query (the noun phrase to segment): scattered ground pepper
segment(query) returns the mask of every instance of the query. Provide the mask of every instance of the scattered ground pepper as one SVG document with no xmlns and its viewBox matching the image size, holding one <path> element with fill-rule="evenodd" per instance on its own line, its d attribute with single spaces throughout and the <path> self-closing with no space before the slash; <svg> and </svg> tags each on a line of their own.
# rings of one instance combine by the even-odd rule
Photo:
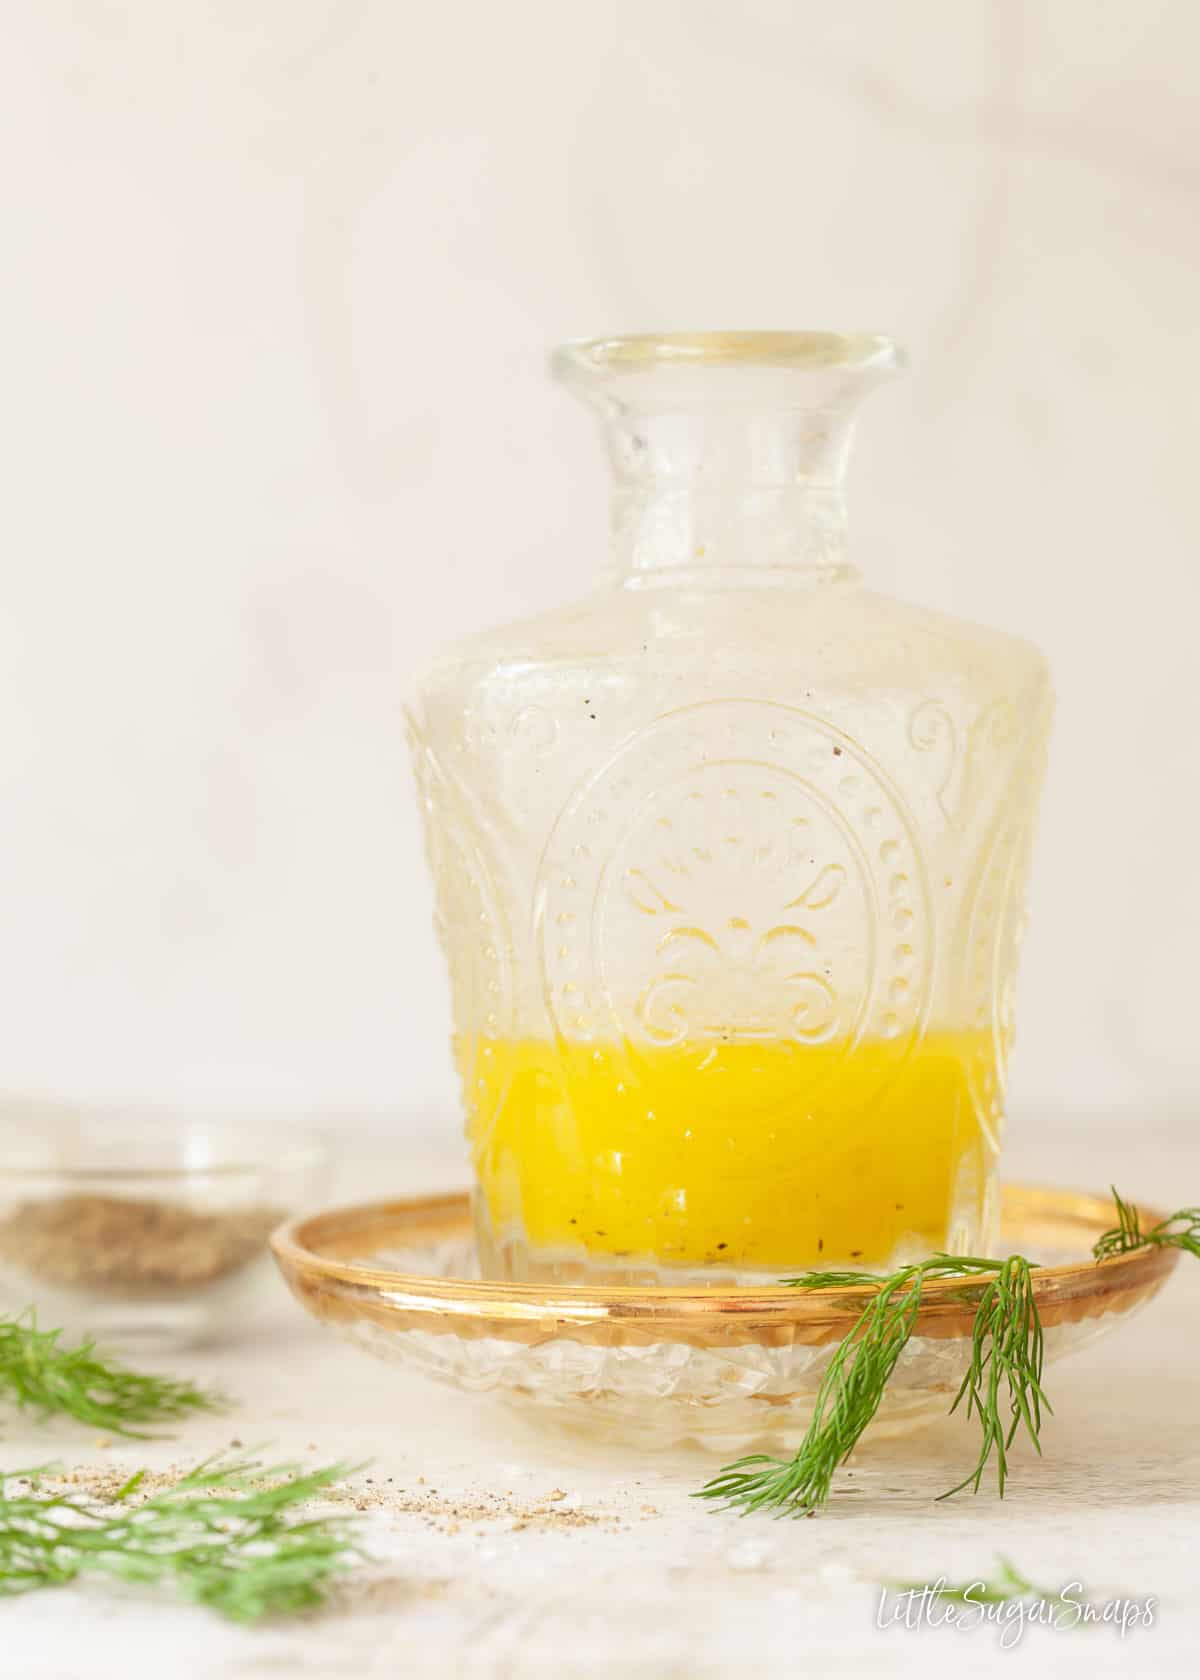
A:
<svg viewBox="0 0 1200 1680">
<path fill-rule="evenodd" d="M 467 1526 L 502 1524 L 508 1532 L 577 1530 L 605 1525 L 618 1529 L 625 1527 L 616 1513 L 590 1511 L 575 1504 L 561 1488 L 528 1500 L 514 1498 L 511 1491 L 441 1495 L 426 1486 L 397 1487 L 392 1477 L 370 1481 L 357 1480 L 336 1483 L 322 1490 L 315 1503 L 353 1506 L 355 1511 L 401 1514 L 419 1517 L 427 1526 L 447 1535 L 457 1535 Z M 127 1463 L 119 1465 L 88 1465 L 40 1476 L 41 1485 L 89 1495 L 101 1501 L 112 1500 L 127 1487 L 130 1473 Z M 135 1489 L 126 1496 L 131 1506 L 175 1486 L 182 1477 L 195 1471 L 190 1467 L 143 1471 Z M 644 1516 L 660 1514 L 657 1507 L 642 1505 Z"/>
<path fill-rule="evenodd" d="M 465 1524 L 506 1523 L 512 1532 L 540 1529 L 564 1530 L 592 1527 L 605 1523 L 618 1523 L 617 1516 L 585 1510 L 570 1502 L 565 1491 L 557 1488 L 540 1498 L 527 1501 L 517 1500 L 507 1493 L 470 1493 L 457 1497 L 438 1495 L 435 1490 L 422 1487 L 409 1489 L 376 1483 L 371 1486 L 349 1483 L 322 1491 L 323 1500 L 351 1503 L 358 1512 L 376 1510 L 420 1516 L 430 1526 L 449 1534 L 458 1533 Z"/>
</svg>

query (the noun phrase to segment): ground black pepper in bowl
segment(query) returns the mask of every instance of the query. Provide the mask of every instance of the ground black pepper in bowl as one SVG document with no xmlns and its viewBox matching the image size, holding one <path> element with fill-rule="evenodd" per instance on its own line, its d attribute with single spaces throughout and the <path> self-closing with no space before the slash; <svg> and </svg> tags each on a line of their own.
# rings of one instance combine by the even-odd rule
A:
<svg viewBox="0 0 1200 1680">
<path fill-rule="evenodd" d="M 186 1289 L 215 1282 L 234 1273 L 263 1252 L 268 1234 L 284 1217 L 283 1210 L 260 1205 L 209 1212 L 171 1201 L 81 1192 L 19 1203 L 0 1222 L 0 1260 L 37 1280 L 74 1288 Z"/>
</svg>

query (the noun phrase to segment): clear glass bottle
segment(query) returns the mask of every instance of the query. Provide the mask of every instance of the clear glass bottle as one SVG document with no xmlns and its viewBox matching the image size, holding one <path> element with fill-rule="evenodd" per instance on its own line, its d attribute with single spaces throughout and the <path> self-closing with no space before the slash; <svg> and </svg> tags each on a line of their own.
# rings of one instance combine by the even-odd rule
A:
<svg viewBox="0 0 1200 1680">
<path fill-rule="evenodd" d="M 516 1279 L 637 1281 L 758 1280 L 809 1265 L 885 1267 L 933 1248 L 986 1252 L 994 1236 L 994 1187 L 1029 847 L 1052 700 L 1044 661 L 1026 643 L 867 591 L 847 558 L 843 474 L 857 400 L 901 361 L 889 340 L 818 334 L 709 334 L 633 337 L 565 346 L 554 358 L 555 373 L 599 415 L 614 473 L 610 572 L 581 603 L 462 643 L 422 673 L 408 713 L 442 936 L 452 981 L 457 1054 L 475 1168 L 480 1257 L 487 1275 Z"/>
</svg>

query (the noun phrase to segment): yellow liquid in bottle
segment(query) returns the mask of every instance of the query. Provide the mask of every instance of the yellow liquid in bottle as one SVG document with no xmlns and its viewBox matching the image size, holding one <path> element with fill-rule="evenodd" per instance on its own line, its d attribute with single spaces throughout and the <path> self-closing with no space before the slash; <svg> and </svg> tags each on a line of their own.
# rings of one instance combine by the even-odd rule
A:
<svg viewBox="0 0 1200 1680">
<path fill-rule="evenodd" d="M 977 1231 L 994 1153 L 970 1093 L 995 1072 L 991 1037 L 981 1032 L 941 1029 L 915 1043 L 878 1040 L 807 1047 L 791 1043 L 735 1042 L 634 1050 L 631 1045 L 484 1039 L 458 1046 L 478 1185 L 491 1230 L 499 1240 L 520 1232 L 531 1250 L 574 1250 L 619 1264 L 653 1256 L 660 1264 L 773 1270 L 835 1264 L 880 1265 L 897 1252 L 935 1251 L 950 1242 L 956 1218 Z"/>
</svg>

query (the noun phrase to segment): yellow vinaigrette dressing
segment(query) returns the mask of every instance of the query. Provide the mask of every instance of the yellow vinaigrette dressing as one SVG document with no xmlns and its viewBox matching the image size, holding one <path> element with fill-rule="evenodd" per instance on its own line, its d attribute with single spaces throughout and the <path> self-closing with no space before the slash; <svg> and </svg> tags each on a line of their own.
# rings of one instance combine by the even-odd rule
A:
<svg viewBox="0 0 1200 1680">
<path fill-rule="evenodd" d="M 653 1255 L 664 1265 L 772 1272 L 815 1265 L 883 1266 L 896 1256 L 954 1246 L 956 1222 L 978 1231 L 994 1152 L 970 1093 L 995 1074 L 993 1040 L 986 1032 L 942 1029 L 913 1042 L 877 1040 L 809 1046 L 782 1042 L 687 1043 L 664 1049 L 565 1041 L 482 1039 L 458 1046 L 477 1181 L 484 1257 L 502 1272 L 507 1244 L 540 1252 L 546 1261 L 585 1258 L 616 1270 Z"/>
</svg>

